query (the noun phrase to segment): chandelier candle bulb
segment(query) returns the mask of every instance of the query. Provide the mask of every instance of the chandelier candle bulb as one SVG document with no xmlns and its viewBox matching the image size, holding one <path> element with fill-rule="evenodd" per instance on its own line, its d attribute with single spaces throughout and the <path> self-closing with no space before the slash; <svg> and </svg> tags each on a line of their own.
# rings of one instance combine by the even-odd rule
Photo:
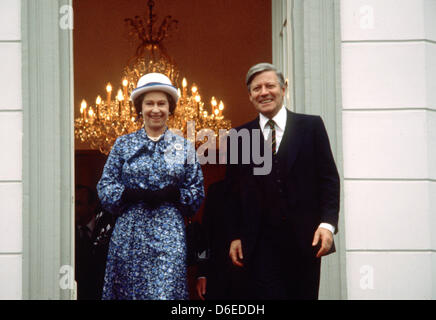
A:
<svg viewBox="0 0 436 320">
<path fill-rule="evenodd" d="M 94 112 L 92 108 L 93 107 L 89 107 L 88 115 L 89 115 L 91 125 L 94 121 Z"/>
<path fill-rule="evenodd" d="M 122 107 L 124 99 L 123 94 L 121 89 L 119 89 L 117 94 L 116 98 L 118 102 L 118 109 L 119 115 L 121 118 L 122 112 Z"/>
<path fill-rule="evenodd" d="M 183 97 L 186 97 L 187 93 L 187 82 L 186 78 L 183 78 L 182 82 L 183 90 Z"/>
<path fill-rule="evenodd" d="M 222 117 L 222 112 L 224 109 L 224 103 L 221 101 L 220 101 L 218 109 L 219 111 L 219 115 L 218 115 L 221 119 Z"/>
<path fill-rule="evenodd" d="M 86 122 L 87 114 L 87 104 L 85 100 L 82 100 L 81 104 L 80 113 L 82 114 L 84 122 L 85 120 Z"/>
<path fill-rule="evenodd" d="M 123 84 L 124 92 L 124 97 L 127 97 L 127 93 L 128 81 L 127 79 L 124 79 L 122 83 Z"/>
<path fill-rule="evenodd" d="M 119 89 L 117 94 L 117 98 L 119 101 L 123 101 L 124 99 L 123 93 L 121 89 Z"/>
<path fill-rule="evenodd" d="M 98 121 L 99 119 L 100 105 L 102 100 L 100 96 L 97 96 L 96 101 L 96 115 Z"/>
<path fill-rule="evenodd" d="M 196 99 L 194 99 L 197 104 L 197 110 L 199 113 L 202 109 L 200 102 L 201 101 L 201 97 L 198 95 L 196 95 L 195 98 Z"/>
<path fill-rule="evenodd" d="M 107 94 L 107 104 L 109 110 L 111 103 L 111 97 L 112 87 L 110 83 L 108 83 L 106 88 Z"/>
<path fill-rule="evenodd" d="M 122 83 L 123 87 L 124 95 L 124 104 L 127 108 L 128 102 L 128 94 L 127 90 L 128 86 L 128 80 L 126 79 L 124 79 Z"/>
<path fill-rule="evenodd" d="M 212 97 L 211 101 L 212 109 L 212 114 L 217 115 L 217 111 L 216 113 L 217 109 L 216 111 L 217 102 L 215 98 L 216 97 Z"/>
<path fill-rule="evenodd" d="M 196 95 L 196 94 L 198 90 L 198 89 L 195 84 L 194 84 L 191 89 L 193 94 Z"/>
</svg>

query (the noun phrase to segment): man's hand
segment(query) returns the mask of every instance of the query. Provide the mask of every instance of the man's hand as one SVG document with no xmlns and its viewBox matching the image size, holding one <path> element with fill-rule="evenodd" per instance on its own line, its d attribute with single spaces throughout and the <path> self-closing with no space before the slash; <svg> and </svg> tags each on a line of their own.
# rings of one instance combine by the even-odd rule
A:
<svg viewBox="0 0 436 320">
<path fill-rule="evenodd" d="M 242 267 L 243 265 L 242 261 L 243 259 L 242 244 L 240 239 L 235 239 L 237 240 L 233 240 L 230 245 L 229 255 L 232 261 L 232 262 L 235 266 Z"/>
<path fill-rule="evenodd" d="M 333 240 L 333 236 L 332 232 L 324 228 L 320 227 L 319 226 L 314 235 L 312 246 L 316 246 L 320 240 L 321 244 L 320 248 L 317 253 L 316 256 L 318 258 L 327 254 L 331 248 L 332 246 Z"/>
<path fill-rule="evenodd" d="M 204 296 L 206 293 L 207 279 L 203 277 L 199 278 L 198 277 L 196 287 L 197 293 L 201 300 L 205 300 L 205 298 Z"/>
</svg>

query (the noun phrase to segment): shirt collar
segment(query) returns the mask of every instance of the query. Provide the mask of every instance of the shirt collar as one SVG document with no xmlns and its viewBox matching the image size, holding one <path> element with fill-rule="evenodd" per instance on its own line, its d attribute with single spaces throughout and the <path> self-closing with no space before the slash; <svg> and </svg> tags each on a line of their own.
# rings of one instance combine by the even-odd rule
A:
<svg viewBox="0 0 436 320">
<path fill-rule="evenodd" d="M 169 144 L 169 142 L 172 138 L 173 135 L 171 131 L 167 127 L 164 132 L 159 138 L 157 141 L 153 141 L 147 134 L 145 128 L 140 129 L 139 132 L 139 136 L 141 137 L 142 141 L 141 148 L 144 144 L 148 150 L 152 151 L 156 148 L 162 152 L 166 152 L 165 151 Z"/>
<path fill-rule="evenodd" d="M 275 123 L 277 127 L 283 131 L 284 131 L 286 124 L 286 120 L 287 115 L 286 113 L 286 109 L 284 105 L 283 104 L 281 108 L 279 111 L 272 119 Z M 266 124 L 270 119 L 260 113 L 259 116 L 259 120 L 260 128 L 263 130 L 264 129 Z"/>
</svg>

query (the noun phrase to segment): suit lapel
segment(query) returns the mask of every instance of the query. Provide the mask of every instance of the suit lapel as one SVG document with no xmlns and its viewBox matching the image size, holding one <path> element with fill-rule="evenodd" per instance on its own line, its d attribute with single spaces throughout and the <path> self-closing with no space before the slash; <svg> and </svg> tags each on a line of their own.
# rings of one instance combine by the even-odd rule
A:
<svg viewBox="0 0 436 320">
<path fill-rule="evenodd" d="M 301 123 L 301 121 L 296 114 L 286 109 L 287 115 L 286 126 L 284 134 L 278 150 L 278 156 L 284 156 L 286 165 L 286 174 L 289 173 L 295 161 L 302 143 L 304 134 L 304 128 Z M 259 120 L 259 116 L 256 119 L 249 123 L 246 127 L 250 132 L 251 141 L 254 138 L 252 133 L 254 129 L 260 130 L 259 141 L 260 146 L 260 150 L 264 151 L 265 138 L 260 127 Z"/>
</svg>

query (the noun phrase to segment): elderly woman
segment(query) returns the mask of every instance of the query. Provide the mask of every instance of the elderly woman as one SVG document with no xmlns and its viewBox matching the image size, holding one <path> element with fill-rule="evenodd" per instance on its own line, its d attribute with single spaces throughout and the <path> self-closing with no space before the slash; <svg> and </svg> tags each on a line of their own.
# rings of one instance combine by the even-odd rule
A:
<svg viewBox="0 0 436 320">
<path fill-rule="evenodd" d="M 114 214 L 119 215 L 110 241 L 102 299 L 188 299 L 186 272 L 186 250 L 184 216 L 195 214 L 204 197 L 203 178 L 201 168 L 196 159 L 194 147 L 183 138 L 169 131 L 166 124 L 169 115 L 174 112 L 178 98 L 177 90 L 165 75 L 157 73 L 149 73 L 140 78 L 136 89 L 132 91 L 131 98 L 137 111 L 143 118 L 145 127 L 136 132 L 119 137 L 113 147 L 105 165 L 102 176 L 97 186 L 98 193 L 103 207 Z"/>
</svg>

